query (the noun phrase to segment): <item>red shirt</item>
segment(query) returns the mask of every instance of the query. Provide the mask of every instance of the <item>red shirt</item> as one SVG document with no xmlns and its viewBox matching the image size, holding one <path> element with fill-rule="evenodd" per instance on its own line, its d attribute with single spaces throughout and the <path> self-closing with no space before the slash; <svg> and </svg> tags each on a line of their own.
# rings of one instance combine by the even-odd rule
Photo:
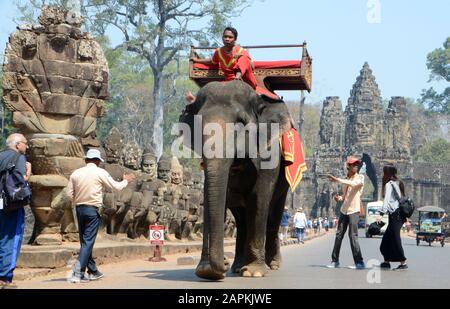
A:
<svg viewBox="0 0 450 309">
<path fill-rule="evenodd" d="M 256 79 L 253 73 L 251 63 L 251 59 L 249 54 L 246 50 L 239 46 L 234 46 L 231 54 L 227 54 L 224 49 L 224 47 L 216 49 L 212 59 L 212 64 L 218 64 L 221 71 L 224 73 L 225 81 L 229 81 L 234 80 L 236 75 L 236 71 L 239 70 L 242 74 L 242 79 L 256 90 L 257 83 Z M 236 60 L 236 54 L 241 54 Z"/>
</svg>

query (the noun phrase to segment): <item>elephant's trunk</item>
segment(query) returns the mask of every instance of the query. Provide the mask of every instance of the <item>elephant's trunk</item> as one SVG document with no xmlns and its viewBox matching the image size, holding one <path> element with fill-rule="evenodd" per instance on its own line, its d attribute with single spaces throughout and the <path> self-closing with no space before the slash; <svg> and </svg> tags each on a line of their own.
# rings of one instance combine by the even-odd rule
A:
<svg viewBox="0 0 450 309">
<path fill-rule="evenodd" d="M 205 233 L 204 238 L 203 257 L 209 260 L 211 274 L 207 275 L 210 279 L 220 279 L 226 271 L 224 263 L 224 219 L 226 199 L 227 187 L 229 170 L 232 163 L 232 159 L 205 159 L 205 176 L 204 199 L 204 229 Z"/>
</svg>

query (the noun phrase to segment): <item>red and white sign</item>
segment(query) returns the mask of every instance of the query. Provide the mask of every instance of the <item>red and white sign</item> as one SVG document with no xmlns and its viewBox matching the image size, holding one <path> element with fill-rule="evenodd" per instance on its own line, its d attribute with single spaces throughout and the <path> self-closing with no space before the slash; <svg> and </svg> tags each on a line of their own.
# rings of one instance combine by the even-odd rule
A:
<svg viewBox="0 0 450 309">
<path fill-rule="evenodd" d="M 164 243 L 164 226 L 162 225 L 151 225 L 149 226 L 150 232 L 150 243 L 153 245 L 163 245 Z"/>
</svg>

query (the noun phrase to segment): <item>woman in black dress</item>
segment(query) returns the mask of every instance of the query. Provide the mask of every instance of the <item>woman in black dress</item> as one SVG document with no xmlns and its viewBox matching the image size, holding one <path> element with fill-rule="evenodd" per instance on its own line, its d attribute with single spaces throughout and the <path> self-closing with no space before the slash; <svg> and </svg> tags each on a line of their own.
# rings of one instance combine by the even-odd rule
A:
<svg viewBox="0 0 450 309">
<path fill-rule="evenodd" d="M 406 219 L 402 216 L 400 212 L 398 199 L 403 196 L 405 196 L 405 188 L 403 182 L 398 177 L 397 167 L 390 165 L 386 165 L 383 169 L 383 192 L 384 200 L 382 210 L 382 215 L 387 212 L 389 215 L 389 224 L 383 236 L 380 248 L 381 253 L 384 257 L 384 261 L 380 266 L 381 268 L 390 269 L 390 262 L 400 262 L 400 265 L 395 270 L 403 270 L 408 268 L 401 241 L 400 231 Z"/>
</svg>

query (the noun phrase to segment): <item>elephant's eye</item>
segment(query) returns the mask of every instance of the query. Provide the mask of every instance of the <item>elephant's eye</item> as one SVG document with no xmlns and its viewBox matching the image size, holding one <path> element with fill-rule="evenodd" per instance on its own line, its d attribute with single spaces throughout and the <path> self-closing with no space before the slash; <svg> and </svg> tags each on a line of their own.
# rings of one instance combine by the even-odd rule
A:
<svg viewBox="0 0 450 309">
<path fill-rule="evenodd" d="M 260 114 L 261 114 L 266 107 L 266 105 L 264 104 L 260 104 L 257 109 L 257 113 Z"/>
</svg>

